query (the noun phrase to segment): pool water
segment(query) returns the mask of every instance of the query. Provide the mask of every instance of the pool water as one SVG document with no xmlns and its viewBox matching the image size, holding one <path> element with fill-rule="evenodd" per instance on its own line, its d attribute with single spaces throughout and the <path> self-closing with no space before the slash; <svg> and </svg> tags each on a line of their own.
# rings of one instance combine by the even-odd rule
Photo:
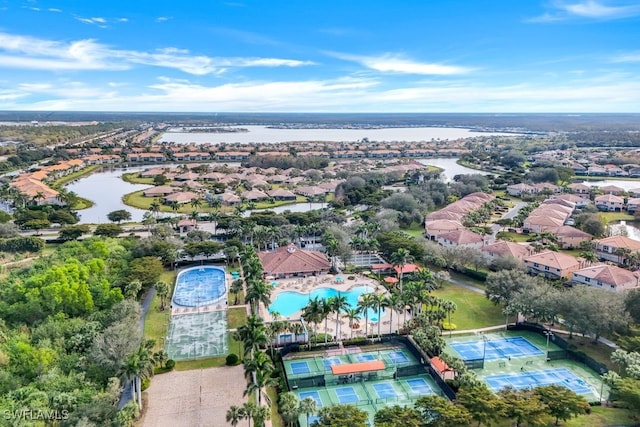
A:
<svg viewBox="0 0 640 427">
<path fill-rule="evenodd" d="M 179 273 L 177 279 L 173 299 L 173 303 L 182 306 L 191 307 L 195 307 L 207 305 L 217 302 L 226 294 L 226 289 L 225 270 L 220 267 L 205 266 L 186 269 Z"/>
<path fill-rule="evenodd" d="M 347 303 L 351 308 L 357 307 L 358 301 L 361 295 L 372 292 L 375 290 L 368 286 L 358 286 L 349 291 L 339 291 L 333 288 L 322 287 L 316 289 L 309 293 L 302 293 L 291 291 L 280 292 L 272 302 L 269 308 L 270 313 L 276 312 L 285 317 L 289 316 L 303 309 L 311 299 L 318 297 L 324 300 L 327 300 L 332 297 L 340 295 L 346 297 Z M 368 322 L 377 322 L 378 318 L 377 310 L 369 309 L 367 311 Z M 364 322 L 364 315 L 360 320 Z M 380 313 L 384 315 L 384 309 Z"/>
</svg>

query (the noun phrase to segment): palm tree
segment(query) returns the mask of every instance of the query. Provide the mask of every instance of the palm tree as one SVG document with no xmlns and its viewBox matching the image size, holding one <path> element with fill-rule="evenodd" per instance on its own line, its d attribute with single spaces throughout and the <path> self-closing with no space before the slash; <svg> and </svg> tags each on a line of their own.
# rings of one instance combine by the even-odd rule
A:
<svg viewBox="0 0 640 427">
<path fill-rule="evenodd" d="M 261 391 L 264 387 L 277 384 L 277 379 L 270 377 L 274 370 L 273 362 L 271 360 L 265 353 L 259 351 L 254 353 L 253 357 L 244 360 L 244 372 L 248 382 L 244 395 L 254 392 L 256 393 L 256 401 L 260 407 L 261 401 Z"/>
<path fill-rule="evenodd" d="M 161 302 L 160 307 L 161 311 L 165 309 L 166 298 L 168 295 L 170 289 L 170 285 L 166 282 L 162 281 L 157 281 L 154 286 L 156 291 L 156 292 L 159 297 Z"/>
<path fill-rule="evenodd" d="M 309 417 L 317 412 L 317 403 L 312 397 L 308 397 L 301 400 L 299 404 L 299 409 L 300 413 L 306 415 L 306 427 L 309 427 Z"/>
<path fill-rule="evenodd" d="M 403 285 L 403 270 L 405 265 L 413 261 L 413 257 L 408 250 L 400 247 L 397 251 L 391 254 L 391 262 L 393 267 L 399 267 L 399 284 L 400 290 L 402 293 Z"/>
<path fill-rule="evenodd" d="M 245 301 L 250 304 L 253 314 L 259 314 L 260 304 L 261 302 L 267 309 L 271 302 L 270 295 L 273 287 L 261 278 L 259 279 L 252 279 L 247 281 L 247 287 L 245 297 Z"/>
<path fill-rule="evenodd" d="M 254 424 L 255 427 L 264 427 L 265 423 L 265 421 L 269 419 L 270 417 L 271 411 L 269 407 L 265 406 L 257 406 L 253 416 Z"/>
<path fill-rule="evenodd" d="M 328 338 L 328 319 L 330 315 L 333 311 L 332 307 L 330 303 L 330 299 L 326 300 L 320 300 L 319 308 L 320 312 L 319 311 L 320 321 L 324 320 L 324 333 L 325 337 L 324 338 L 325 344 L 327 344 Z"/>
<path fill-rule="evenodd" d="M 149 211 L 153 213 L 156 219 L 160 211 L 161 205 L 158 199 L 154 199 L 152 203 L 150 204 Z"/>
<path fill-rule="evenodd" d="M 244 418 L 244 413 L 243 408 L 233 405 L 227 410 L 226 417 L 226 421 L 232 425 L 234 427 L 236 427 L 240 421 Z"/>
<path fill-rule="evenodd" d="M 202 205 L 202 199 L 199 198 L 195 198 L 191 200 L 190 205 L 197 211 Z"/>
<path fill-rule="evenodd" d="M 360 314 L 360 310 L 357 308 L 348 308 L 345 312 L 345 314 L 349 322 L 349 326 L 351 330 L 351 338 L 353 338 L 353 328 L 357 320 L 361 318 Z"/>
<path fill-rule="evenodd" d="M 614 254 L 617 255 L 618 259 L 618 264 L 622 266 L 625 262 L 627 254 L 628 256 L 631 252 L 631 250 L 627 248 L 619 247 L 614 250 Z"/>
<path fill-rule="evenodd" d="M 242 405 L 243 414 L 243 418 L 247 418 L 249 427 L 251 427 L 251 422 L 257 410 L 257 405 L 253 402 L 247 402 Z"/>
<path fill-rule="evenodd" d="M 313 297 L 315 298 L 310 299 L 306 306 L 302 310 L 302 317 L 306 322 L 314 324 L 314 335 L 317 335 L 317 326 L 319 322 L 323 319 L 322 315 L 323 309 L 322 305 L 324 301 L 318 297 Z M 311 340 L 309 340 L 309 345 L 311 345 Z"/>
<path fill-rule="evenodd" d="M 392 334 L 393 322 L 393 312 L 398 309 L 398 311 L 404 307 L 404 303 L 401 299 L 400 294 L 396 292 L 392 292 L 386 299 L 386 306 L 390 308 L 389 334 Z"/>
<path fill-rule="evenodd" d="M 341 312 L 346 311 L 349 307 L 346 296 L 341 295 L 338 292 L 338 295 L 333 297 L 329 298 L 328 303 L 330 307 L 332 312 L 336 313 L 336 340 L 340 340 L 340 320 Z"/>
<path fill-rule="evenodd" d="M 232 305 L 237 305 L 238 303 L 238 297 L 239 293 L 243 290 L 243 280 L 241 279 L 235 279 L 231 284 L 229 291 L 234 294 L 234 304 Z"/>
<path fill-rule="evenodd" d="M 245 358 L 248 354 L 252 357 L 256 350 L 257 350 L 262 346 L 266 346 L 268 343 L 268 338 L 266 334 L 266 329 L 262 318 L 252 315 L 247 318 L 247 322 L 237 329 L 238 335 L 244 347 L 244 354 Z"/>
<path fill-rule="evenodd" d="M 443 309 L 448 316 L 448 318 L 450 334 L 450 336 L 452 332 L 451 321 L 451 315 L 456 309 L 457 311 L 457 305 L 452 301 L 448 300 L 444 300 L 442 306 Z"/>
<path fill-rule="evenodd" d="M 360 311 L 364 313 L 365 321 L 365 337 L 369 336 L 368 335 L 368 309 L 373 307 L 373 294 L 369 293 L 362 295 L 360 300 L 358 302 L 358 307 Z"/>
<path fill-rule="evenodd" d="M 382 309 L 387 307 L 388 303 L 387 299 L 384 294 L 374 294 L 372 299 L 374 306 L 373 308 L 377 309 L 377 319 L 378 337 L 380 340 L 381 334 L 381 315 Z"/>
</svg>

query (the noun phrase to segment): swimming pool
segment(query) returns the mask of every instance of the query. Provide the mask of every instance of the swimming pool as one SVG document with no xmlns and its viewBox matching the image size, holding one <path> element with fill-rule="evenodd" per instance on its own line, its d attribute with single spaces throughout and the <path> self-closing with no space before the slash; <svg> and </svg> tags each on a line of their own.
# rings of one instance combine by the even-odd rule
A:
<svg viewBox="0 0 640 427">
<path fill-rule="evenodd" d="M 364 285 L 358 286 L 349 291 L 339 291 L 333 288 L 324 287 L 316 289 L 309 293 L 302 293 L 291 291 L 280 292 L 272 302 L 269 308 L 269 312 L 277 312 L 282 316 L 289 316 L 303 309 L 311 299 L 318 297 L 325 300 L 338 295 L 345 296 L 350 307 L 355 308 L 361 295 L 373 292 L 373 288 Z M 372 322 L 377 322 L 378 318 L 377 310 L 367 309 L 367 313 L 368 320 Z M 380 312 L 384 315 L 384 309 Z M 364 315 L 361 320 L 364 321 Z"/>
<path fill-rule="evenodd" d="M 173 297 L 173 303 L 177 305 L 189 307 L 197 307 L 212 304 L 220 301 L 226 294 L 226 286 L 225 271 L 223 267 L 207 266 L 201 266 L 187 269 L 180 272 L 177 277 L 175 289 Z"/>
</svg>

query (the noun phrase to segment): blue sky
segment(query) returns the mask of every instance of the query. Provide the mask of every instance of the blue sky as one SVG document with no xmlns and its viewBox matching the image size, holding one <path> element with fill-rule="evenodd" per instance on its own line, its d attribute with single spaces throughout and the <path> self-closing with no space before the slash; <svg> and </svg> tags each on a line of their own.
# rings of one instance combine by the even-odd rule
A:
<svg viewBox="0 0 640 427">
<path fill-rule="evenodd" d="M 249 112 L 640 112 L 640 1 L 612 0 L 228 0 L 172 1 L 122 0 L 0 0 L 0 110 L 40 110 Z"/>
</svg>

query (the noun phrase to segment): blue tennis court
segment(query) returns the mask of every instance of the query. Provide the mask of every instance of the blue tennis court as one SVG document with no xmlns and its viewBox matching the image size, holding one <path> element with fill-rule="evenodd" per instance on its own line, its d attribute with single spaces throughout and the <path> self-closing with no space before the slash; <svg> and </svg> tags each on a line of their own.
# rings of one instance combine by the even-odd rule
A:
<svg viewBox="0 0 640 427">
<path fill-rule="evenodd" d="M 331 366 L 335 365 L 339 365 L 343 363 L 338 357 L 330 357 L 328 358 L 324 358 L 323 361 L 325 369 L 326 371 L 331 370 Z"/>
<path fill-rule="evenodd" d="M 491 360 L 511 358 L 535 356 L 544 355 L 544 352 L 523 337 L 507 337 L 509 338 L 487 339 L 475 341 L 449 342 L 449 346 L 455 350 L 460 355 L 463 360 L 469 360 L 480 359 Z"/>
<path fill-rule="evenodd" d="M 345 404 L 358 402 L 360 399 L 357 394 L 353 387 L 343 387 L 341 388 L 336 388 L 335 391 L 336 394 L 340 403 L 341 404 Z"/>
<path fill-rule="evenodd" d="M 507 386 L 511 386 L 517 389 L 529 388 L 554 384 L 563 386 L 570 389 L 578 394 L 585 394 L 593 392 L 592 388 L 585 381 L 578 377 L 566 368 L 557 368 L 557 369 L 533 371 L 526 371 L 518 373 L 501 374 L 488 376 L 483 378 L 495 392 Z"/>
<path fill-rule="evenodd" d="M 299 399 L 302 400 L 306 398 L 311 398 L 315 400 L 317 407 L 322 407 L 322 401 L 318 392 L 319 391 L 307 391 L 305 392 L 300 392 L 299 395 Z"/>
<path fill-rule="evenodd" d="M 421 378 L 412 378 L 414 379 L 409 379 L 405 381 L 411 389 L 412 393 L 421 395 L 426 394 L 433 394 L 433 390 L 426 381 L 425 379 Z"/>
<path fill-rule="evenodd" d="M 388 383 L 379 383 L 372 385 L 375 390 L 379 398 L 384 398 L 394 397 L 398 396 L 392 384 Z"/>
<path fill-rule="evenodd" d="M 401 351 L 396 351 L 388 353 L 387 352 L 387 356 L 394 364 L 407 363 L 410 361 L 408 357 Z"/>
<path fill-rule="evenodd" d="M 290 364 L 291 370 L 294 375 L 308 374 L 311 372 L 307 362 L 306 361 L 302 361 L 300 362 L 293 362 Z"/>
<path fill-rule="evenodd" d="M 368 353 L 363 353 L 365 354 L 356 354 L 353 358 L 358 362 L 365 362 L 377 360 L 376 355 Z"/>
</svg>

